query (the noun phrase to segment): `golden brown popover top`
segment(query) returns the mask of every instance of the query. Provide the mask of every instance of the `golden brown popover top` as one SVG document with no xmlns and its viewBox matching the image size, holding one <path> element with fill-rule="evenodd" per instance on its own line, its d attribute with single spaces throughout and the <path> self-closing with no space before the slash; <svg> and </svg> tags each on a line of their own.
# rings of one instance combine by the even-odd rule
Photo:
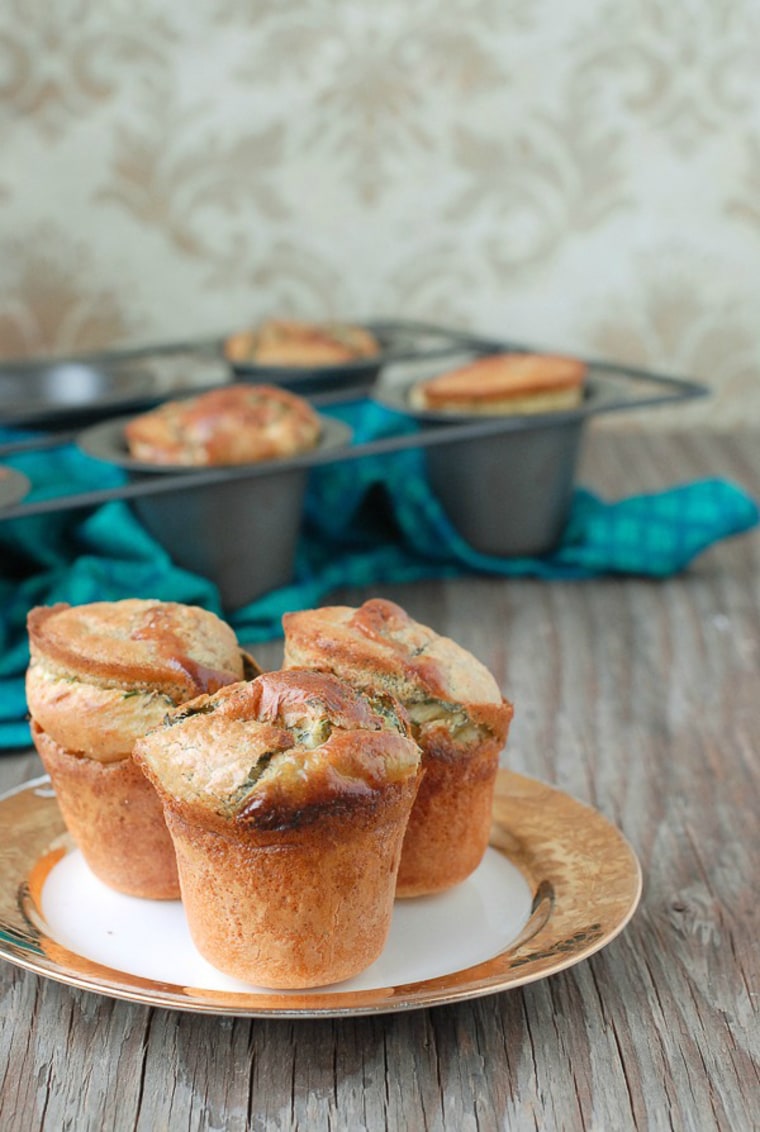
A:
<svg viewBox="0 0 760 1132">
<path fill-rule="evenodd" d="M 107 761 L 129 756 L 135 736 L 156 725 L 169 708 L 243 678 L 247 671 L 260 671 L 242 652 L 232 629 L 212 613 L 194 606 L 148 599 L 128 599 L 73 606 L 64 603 L 31 609 L 27 619 L 31 657 L 26 680 L 28 707 L 35 721 L 63 748 Z"/>
<path fill-rule="evenodd" d="M 135 417 L 125 426 L 124 433 L 131 457 L 142 461 L 163 465 L 203 466 L 234 465 L 285 457 L 313 448 L 320 438 L 319 416 L 305 399 L 276 386 L 239 383 L 227 385 L 193 397 L 164 403 L 155 409 Z"/>
<path fill-rule="evenodd" d="M 417 408 L 474 413 L 490 413 L 557 409 L 577 404 L 580 400 L 587 367 L 584 362 L 570 357 L 536 354 L 505 353 L 484 356 L 470 363 L 416 384 L 410 395 L 411 403 Z"/>
<path fill-rule="evenodd" d="M 494 678 L 485 666 L 460 645 L 412 619 L 399 605 L 377 597 L 356 608 L 336 606 L 286 614 L 283 618 L 286 666 L 303 666 L 333 673 L 362 689 L 383 689 L 400 699 L 419 734 L 443 726 L 463 747 L 476 739 L 478 730 L 505 740 L 513 709 L 503 698 Z"/>
<path fill-rule="evenodd" d="M 225 688 L 211 696 L 202 696 L 169 714 L 161 726 L 136 742 L 134 757 L 164 798 L 214 825 L 216 819 L 266 829 L 288 828 L 314 820 L 330 806 L 377 805 L 385 789 L 419 775 L 420 750 L 410 736 L 409 722 L 399 702 L 382 693 L 367 696 L 329 675 L 304 669 L 265 673 L 254 680 Z"/>
<path fill-rule="evenodd" d="M 243 331 L 230 336 L 225 342 L 225 354 L 229 361 L 264 365 L 303 366 L 337 364 L 379 354 L 379 344 L 369 331 L 361 327 L 336 323 L 317 324 L 295 320 L 271 319 L 264 322 L 255 330 Z"/>
</svg>

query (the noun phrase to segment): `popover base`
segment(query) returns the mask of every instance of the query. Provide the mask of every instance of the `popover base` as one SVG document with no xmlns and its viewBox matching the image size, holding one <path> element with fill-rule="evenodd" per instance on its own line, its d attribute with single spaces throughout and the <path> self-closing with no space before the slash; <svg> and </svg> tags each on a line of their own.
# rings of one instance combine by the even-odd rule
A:
<svg viewBox="0 0 760 1132">
<path fill-rule="evenodd" d="M 130 757 L 107 764 L 65 750 L 33 721 L 31 727 L 34 744 L 53 785 L 67 829 L 94 874 L 109 887 L 131 896 L 157 900 L 179 899 L 180 891 L 174 848 L 164 819 L 162 806 L 153 787 Z"/>
<path fill-rule="evenodd" d="M 466 880 L 479 866 L 489 843 L 494 791 L 499 762 L 497 749 L 494 744 L 490 749 L 478 749 L 470 756 L 453 761 L 437 757 L 429 751 L 423 756 L 424 775 L 412 810 L 404 839 L 397 881 L 396 897 L 407 898 L 442 892 Z"/>
<path fill-rule="evenodd" d="M 181 808 L 165 800 L 166 820 L 174 842 L 184 905 L 195 947 L 214 967 L 245 982 L 272 989 L 296 989 L 332 984 L 351 978 L 371 965 L 383 950 L 390 927 L 402 838 L 417 786 L 416 778 L 385 789 L 381 799 L 370 806 L 358 804 L 326 811 L 308 825 L 271 832 L 251 826 L 227 832 L 186 817 Z"/>
</svg>

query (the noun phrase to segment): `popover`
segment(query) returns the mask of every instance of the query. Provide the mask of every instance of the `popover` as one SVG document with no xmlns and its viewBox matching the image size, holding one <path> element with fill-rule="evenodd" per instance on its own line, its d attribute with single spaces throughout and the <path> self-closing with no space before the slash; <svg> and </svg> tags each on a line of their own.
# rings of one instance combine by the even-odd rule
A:
<svg viewBox="0 0 760 1132">
<path fill-rule="evenodd" d="M 332 322 L 321 324 L 289 319 L 273 319 L 262 322 L 256 329 L 242 331 L 227 338 L 225 345 L 225 356 L 233 363 L 250 363 L 263 366 L 272 365 L 302 367 L 339 364 L 363 358 L 373 357 L 379 353 L 379 345 L 374 335 L 363 327 Z"/>
<path fill-rule="evenodd" d="M 129 452 L 134 459 L 157 465 L 192 466 L 230 466 L 288 457 L 314 448 L 320 439 L 320 418 L 307 400 L 284 389 L 271 385 L 238 383 L 220 387 L 193 397 L 165 402 L 156 408 L 133 418 L 125 425 L 124 434 Z"/>
<path fill-rule="evenodd" d="M 155 794 L 130 759 L 135 739 L 158 724 L 172 707 L 260 671 L 253 661 L 242 652 L 232 629 L 215 615 L 197 607 L 147 598 L 71 606 L 64 603 L 31 609 L 27 619 L 31 658 L 26 677 L 26 692 L 34 742 L 53 783 L 66 825 L 94 873 L 110 886 L 135 896 L 175 899 L 179 894 L 174 853 Z"/>
<path fill-rule="evenodd" d="M 503 353 L 483 356 L 465 365 L 417 383 L 410 392 L 410 404 L 415 408 L 464 415 L 498 415 L 552 412 L 575 407 L 581 402 L 587 364 L 575 358 L 540 354 Z"/>
<path fill-rule="evenodd" d="M 380 598 L 368 601 L 358 608 L 335 606 L 286 614 L 283 618 L 285 637 L 284 666 L 308 667 L 335 675 L 369 694 L 381 690 L 398 698 L 410 717 L 413 735 L 421 747 L 424 775 L 405 836 L 398 878 L 397 895 L 402 897 L 436 893 L 461 882 L 475 870 L 483 856 L 489 840 L 492 800 L 500 752 L 505 744 L 513 712 L 488 669 L 460 645 L 412 619 L 399 605 Z"/>
<path fill-rule="evenodd" d="M 255 985 L 277 989 L 316 986 L 344 980 L 369 966 L 382 951 L 389 928 L 402 840 L 420 778 L 420 753 L 401 705 L 382 691 L 365 695 L 330 675 L 295 669 L 271 673 L 199 698 L 171 713 L 160 727 L 136 742 L 135 758 L 158 791 L 175 846 L 183 900 L 192 937 L 200 953 L 218 969 Z"/>
</svg>

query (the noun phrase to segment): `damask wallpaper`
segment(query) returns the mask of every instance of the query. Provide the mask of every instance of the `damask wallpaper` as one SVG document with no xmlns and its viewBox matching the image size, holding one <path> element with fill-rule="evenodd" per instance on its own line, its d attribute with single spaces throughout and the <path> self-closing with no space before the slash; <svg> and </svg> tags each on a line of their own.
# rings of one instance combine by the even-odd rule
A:
<svg viewBox="0 0 760 1132">
<path fill-rule="evenodd" d="M 651 424 L 686 425 L 702 418 L 719 427 L 760 417 L 760 3 L 749 0 L 347 0 L 5 0 L 0 7 L 0 354 L 7 357 L 221 332 L 276 314 L 354 318 L 400 315 L 437 321 L 552 348 L 603 355 L 708 380 L 715 396 L 684 411 L 650 413 Z"/>
</svg>

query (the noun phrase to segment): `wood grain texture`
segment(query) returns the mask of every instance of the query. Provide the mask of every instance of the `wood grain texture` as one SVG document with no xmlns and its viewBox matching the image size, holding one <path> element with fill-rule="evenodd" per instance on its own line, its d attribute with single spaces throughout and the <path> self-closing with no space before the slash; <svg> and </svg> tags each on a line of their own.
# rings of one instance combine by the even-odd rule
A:
<svg viewBox="0 0 760 1132">
<path fill-rule="evenodd" d="M 659 582 L 630 578 L 556 584 L 476 578 L 382 588 L 416 617 L 453 636 L 488 664 L 517 709 L 505 761 L 516 770 L 551 782 L 594 806 L 622 828 L 641 858 L 645 880 L 643 904 L 623 935 L 590 960 L 544 981 L 472 1002 L 403 1014 L 328 1021 L 250 1020 L 183 1014 L 109 1000 L 44 980 L 4 963 L 0 966 L 0 1126 L 5 1132 L 186 1129 L 335 1130 L 650 1129 L 751 1131 L 757 1127 L 760 1090 L 760 974 L 757 878 L 760 873 L 760 537 L 757 532 L 714 546 L 680 577 Z M 602 429 L 589 436 L 581 479 L 612 497 L 702 476 L 726 475 L 760 495 L 760 435 L 612 433 Z M 40 772 L 35 756 L 24 754 L 0 758 L 0 789 L 6 789 Z M 277 665 L 282 647 L 277 642 L 255 650 L 263 664 Z M 335 599 L 357 603 L 369 594 L 346 590 Z"/>
</svg>

